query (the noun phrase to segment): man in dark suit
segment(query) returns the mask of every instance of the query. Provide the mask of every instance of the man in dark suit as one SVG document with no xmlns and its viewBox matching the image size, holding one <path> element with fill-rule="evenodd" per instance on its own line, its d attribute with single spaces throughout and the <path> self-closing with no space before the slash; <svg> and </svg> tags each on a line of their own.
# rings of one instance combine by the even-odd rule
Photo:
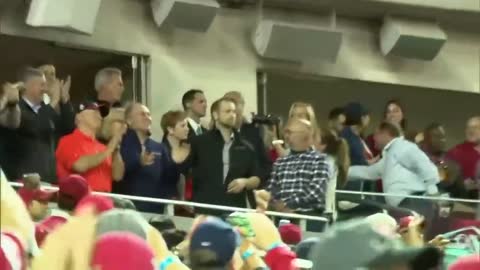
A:
<svg viewBox="0 0 480 270">
<path fill-rule="evenodd" d="M 48 87 L 45 77 L 41 70 L 31 68 L 27 68 L 22 71 L 20 79 L 23 83 L 24 88 L 19 103 L 21 114 L 20 125 L 17 129 L 9 130 L 5 136 L 5 147 L 2 159 L 2 164 L 6 174 L 9 179 L 18 179 L 27 173 L 37 173 L 41 176 L 43 181 L 54 182 L 56 178 L 54 153 L 59 137 L 69 133 L 74 129 L 74 117 L 73 108 L 70 103 L 69 87 L 63 84 L 63 82 L 57 79 Z M 50 102 L 47 106 L 43 101 L 44 92 L 48 94 L 50 98 Z"/>
<path fill-rule="evenodd" d="M 202 90 L 195 89 L 191 89 L 184 94 L 182 98 L 182 105 L 187 115 L 187 119 L 189 130 L 189 141 L 191 141 L 193 137 L 200 135 L 208 131 L 201 125 L 200 120 L 202 118 L 206 115 L 207 105 L 207 101 L 204 94 Z"/>
</svg>

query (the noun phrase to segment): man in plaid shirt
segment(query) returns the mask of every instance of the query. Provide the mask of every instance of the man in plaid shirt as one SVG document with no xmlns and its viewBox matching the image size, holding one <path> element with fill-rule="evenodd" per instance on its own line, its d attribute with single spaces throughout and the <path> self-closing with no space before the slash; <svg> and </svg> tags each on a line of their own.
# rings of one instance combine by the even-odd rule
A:
<svg viewBox="0 0 480 270">
<path fill-rule="evenodd" d="M 299 212 L 304 214 L 319 215 L 323 213 L 325 206 L 325 200 L 326 186 L 330 176 L 329 169 L 325 154 L 320 153 L 312 147 L 313 143 L 313 131 L 310 121 L 296 119 L 289 122 L 285 130 L 285 138 L 290 149 L 290 154 L 277 160 L 274 164 L 270 182 L 267 189 L 271 194 L 273 199 L 271 204 L 275 211 L 284 212 Z"/>
</svg>

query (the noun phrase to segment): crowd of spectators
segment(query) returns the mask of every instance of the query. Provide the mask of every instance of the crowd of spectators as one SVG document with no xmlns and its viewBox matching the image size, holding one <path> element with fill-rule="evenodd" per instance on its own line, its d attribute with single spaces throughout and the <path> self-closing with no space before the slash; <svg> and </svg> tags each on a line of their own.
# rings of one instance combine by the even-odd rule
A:
<svg viewBox="0 0 480 270">
<path fill-rule="evenodd" d="M 188 90 L 181 99 L 184 111 L 170 110 L 157 120 L 163 131 L 163 140 L 159 142 L 151 138 L 151 127 L 156 124 L 147 106 L 137 102 L 121 103 L 124 90 L 121 71 L 115 68 L 104 68 L 95 76 L 96 97 L 73 104 L 70 99 L 71 78 L 58 79 L 53 65 L 22 69 L 18 82 L 3 84 L 0 100 L 0 167 L 7 177 L 2 177 L 2 238 L 1 269 L 25 269 L 27 263 L 33 269 L 186 269 L 289 269 L 305 268 L 322 269 L 434 269 L 442 264 L 442 249 L 449 242 L 432 228 L 440 219 L 441 205 L 434 200 L 416 199 L 408 196 L 446 196 L 468 199 L 479 199 L 480 173 L 480 115 L 468 120 L 465 142 L 447 151 L 445 130 L 441 124 L 432 123 L 419 133 L 408 129 L 404 107 L 396 99 L 387 103 L 383 120 L 372 135 L 366 137 L 371 114 L 362 104 L 353 102 L 331 110 L 323 130 L 311 104 L 302 102 L 292 104 L 285 126 L 251 122 L 245 116 L 245 100 L 239 91 L 228 92 L 210 105 L 210 124 L 204 125 L 201 120 L 207 115 L 207 101 L 202 90 Z M 173 226 L 162 228 L 164 222 L 153 219 L 149 222 L 139 213 L 164 214 L 164 205 L 137 201 L 133 202 L 92 195 L 92 191 L 156 198 L 187 200 L 199 203 L 257 209 L 257 213 L 225 215 L 223 211 L 199 207 L 182 209 L 197 217 L 190 232 L 181 232 Z M 272 221 L 262 213 L 267 210 L 325 217 L 328 222 L 307 221 L 307 231 L 324 232 L 320 238 L 301 241 L 298 220 Z M 388 196 L 336 195 L 337 190 L 384 193 Z M 23 185 L 15 194 L 5 179 L 22 181 Z M 52 193 L 41 188 L 44 182 L 58 186 L 58 192 Z M 354 217 L 367 216 L 372 218 L 359 220 Z M 478 256 L 470 263 L 478 263 Z"/>
</svg>

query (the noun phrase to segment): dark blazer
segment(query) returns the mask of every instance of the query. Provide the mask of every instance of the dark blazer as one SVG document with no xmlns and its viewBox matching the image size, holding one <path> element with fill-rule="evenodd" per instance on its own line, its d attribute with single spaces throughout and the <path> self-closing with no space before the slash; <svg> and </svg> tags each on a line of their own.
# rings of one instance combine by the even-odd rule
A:
<svg viewBox="0 0 480 270">
<path fill-rule="evenodd" d="M 55 152 L 56 146 L 60 137 L 72 132 L 74 128 L 74 114 L 72 105 L 68 103 L 60 105 L 60 113 L 58 113 L 50 106 L 42 103 L 38 113 L 35 113 L 31 107 L 21 98 L 19 104 L 21 111 L 21 119 L 20 128 L 13 130 L 8 130 L 3 138 L 5 140 L 4 151 L 1 158 L 4 171 L 9 179 L 20 179 L 24 173 L 39 173 L 43 181 L 52 183 L 56 182 L 55 157 Z"/>
<path fill-rule="evenodd" d="M 192 169 L 193 177 L 193 201 L 201 203 L 240 207 L 246 208 L 246 192 L 235 194 L 227 194 L 227 188 L 229 183 L 238 178 L 248 178 L 254 176 L 260 177 L 260 173 L 257 158 L 252 146 L 247 142 L 237 133 L 234 134 L 234 138 L 230 150 L 230 162 L 229 171 L 224 181 L 223 172 L 223 156 L 224 140 L 219 130 L 215 129 L 194 138 L 191 144 L 191 153 L 188 163 Z M 226 212 L 213 211 L 196 207 L 195 212 L 199 214 L 221 215 Z"/>
</svg>

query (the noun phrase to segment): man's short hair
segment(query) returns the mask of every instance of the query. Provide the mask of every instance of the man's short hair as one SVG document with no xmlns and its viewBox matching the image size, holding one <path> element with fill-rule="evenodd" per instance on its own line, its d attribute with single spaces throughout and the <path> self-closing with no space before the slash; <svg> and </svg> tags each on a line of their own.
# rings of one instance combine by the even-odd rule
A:
<svg viewBox="0 0 480 270">
<path fill-rule="evenodd" d="M 398 137 L 402 135 L 402 133 L 401 129 L 398 125 L 388 122 L 383 122 L 379 125 L 378 130 L 382 132 L 387 132 L 390 136 L 394 137 Z"/>
<path fill-rule="evenodd" d="M 103 86 L 103 85 L 110 81 L 113 76 L 115 75 L 122 76 L 122 72 L 120 69 L 112 67 L 107 67 L 98 71 L 95 76 L 95 88 L 98 92 Z"/>
<path fill-rule="evenodd" d="M 160 125 L 164 134 L 168 134 L 168 127 L 173 128 L 179 122 L 184 120 L 187 116 L 185 112 L 178 110 L 174 110 L 176 111 L 169 111 L 162 116 Z"/>
<path fill-rule="evenodd" d="M 31 67 L 26 67 L 20 70 L 18 77 L 18 80 L 24 83 L 35 77 L 42 77 L 44 76 L 43 72 L 39 69 Z"/>
<path fill-rule="evenodd" d="M 340 115 L 345 115 L 345 111 L 344 108 L 340 107 L 336 107 L 331 110 L 328 115 L 328 119 L 331 120 L 337 119 Z"/>
<path fill-rule="evenodd" d="M 237 104 L 235 100 L 231 98 L 227 97 L 223 97 L 219 99 L 212 103 L 210 111 L 210 112 L 213 116 L 213 112 L 218 112 L 220 108 L 221 103 L 225 102 L 229 102 L 235 104 L 235 105 Z"/>
<path fill-rule="evenodd" d="M 195 95 L 198 94 L 204 94 L 204 92 L 202 90 L 198 89 L 191 89 L 184 93 L 184 94 L 182 97 L 182 105 L 184 110 L 188 109 L 187 108 L 187 103 L 188 103 L 192 102 L 195 98 Z"/>
<path fill-rule="evenodd" d="M 434 122 L 430 123 L 425 129 L 424 132 L 425 135 L 430 133 L 434 130 L 442 127 L 444 126 L 438 122 Z"/>
</svg>

